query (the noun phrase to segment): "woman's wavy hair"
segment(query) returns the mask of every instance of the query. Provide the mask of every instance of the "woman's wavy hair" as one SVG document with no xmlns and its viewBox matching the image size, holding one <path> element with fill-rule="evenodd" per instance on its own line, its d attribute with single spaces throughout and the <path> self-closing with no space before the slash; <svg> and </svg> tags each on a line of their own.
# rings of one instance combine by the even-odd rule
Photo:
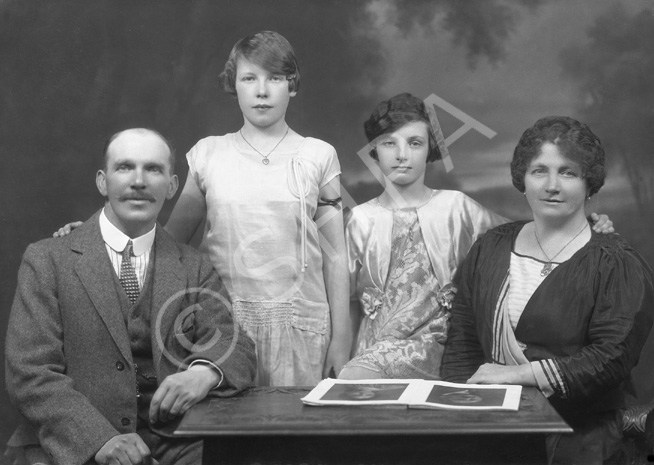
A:
<svg viewBox="0 0 654 465">
<path fill-rule="evenodd" d="M 532 159 L 538 156 L 544 143 L 552 143 L 557 147 L 562 155 L 578 164 L 582 170 L 582 175 L 586 182 L 589 190 L 589 197 L 595 194 L 603 186 L 606 174 L 605 169 L 605 153 L 599 138 L 593 133 L 587 125 L 570 117 L 562 116 L 549 116 L 540 119 L 523 133 L 515 149 L 511 163 L 511 174 L 513 184 L 521 193 L 525 193 L 525 174 Z"/>
</svg>

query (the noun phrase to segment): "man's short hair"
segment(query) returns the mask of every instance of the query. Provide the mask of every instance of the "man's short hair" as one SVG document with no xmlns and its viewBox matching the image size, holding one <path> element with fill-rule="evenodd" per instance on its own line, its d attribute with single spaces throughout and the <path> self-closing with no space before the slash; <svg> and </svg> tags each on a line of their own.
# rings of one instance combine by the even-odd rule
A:
<svg viewBox="0 0 654 465">
<path fill-rule="evenodd" d="M 102 153 L 102 169 L 107 170 L 108 151 L 111 144 L 122 134 L 127 131 L 135 131 L 142 134 L 150 133 L 160 138 L 165 143 L 169 150 L 170 156 L 169 155 L 170 170 L 170 174 L 173 175 L 175 171 L 176 155 L 174 147 L 170 141 L 159 132 L 150 128 L 128 128 L 115 133 L 106 140 Z"/>
</svg>

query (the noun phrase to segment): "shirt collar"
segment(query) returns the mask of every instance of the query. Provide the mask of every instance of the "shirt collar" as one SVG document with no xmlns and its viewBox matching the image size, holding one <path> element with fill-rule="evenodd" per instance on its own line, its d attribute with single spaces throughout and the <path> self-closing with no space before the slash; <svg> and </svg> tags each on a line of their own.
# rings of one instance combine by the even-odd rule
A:
<svg viewBox="0 0 654 465">
<path fill-rule="evenodd" d="M 111 223 L 107 217 L 103 208 L 99 218 L 100 229 L 104 242 L 117 252 L 122 252 L 126 246 L 130 238 Z M 154 242 L 156 228 L 156 224 L 149 232 L 136 238 L 131 239 L 133 243 L 133 252 L 135 256 L 139 256 L 150 250 Z"/>
</svg>

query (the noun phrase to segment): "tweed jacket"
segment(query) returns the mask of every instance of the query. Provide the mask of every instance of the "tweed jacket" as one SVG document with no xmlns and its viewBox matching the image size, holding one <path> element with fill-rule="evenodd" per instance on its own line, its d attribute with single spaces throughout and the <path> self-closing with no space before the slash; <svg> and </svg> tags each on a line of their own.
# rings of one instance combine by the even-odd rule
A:
<svg viewBox="0 0 654 465">
<path fill-rule="evenodd" d="M 30 245 L 25 252 L 19 273 L 17 289 L 11 312 L 6 341 L 6 381 L 9 395 L 26 421 L 21 427 L 35 430 L 41 445 L 56 463 L 70 465 L 86 463 L 114 435 L 136 432 L 137 416 L 136 382 L 127 328 L 120 307 L 113 270 L 100 232 L 99 212 L 65 238 L 47 239 Z M 185 369 L 193 360 L 202 359 L 215 363 L 224 373 L 223 383 L 211 395 L 228 396 L 238 392 L 252 383 L 256 366 L 253 343 L 233 320 L 227 291 L 209 262 L 193 249 L 177 243 L 158 224 L 153 249 L 151 325 L 151 340 L 154 366 L 159 384 L 165 377 Z"/>
</svg>

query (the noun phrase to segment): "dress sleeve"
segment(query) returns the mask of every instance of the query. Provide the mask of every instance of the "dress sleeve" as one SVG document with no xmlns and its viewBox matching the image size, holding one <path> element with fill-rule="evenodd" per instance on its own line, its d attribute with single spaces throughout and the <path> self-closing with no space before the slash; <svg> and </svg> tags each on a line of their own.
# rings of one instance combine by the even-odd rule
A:
<svg viewBox="0 0 654 465">
<path fill-rule="evenodd" d="M 361 225 L 356 211 L 351 211 L 347 216 L 346 220 L 345 235 L 347 254 L 348 271 L 350 282 L 350 300 L 357 300 L 357 286 L 358 278 L 362 265 L 363 241 L 363 237 Z"/>
<path fill-rule="evenodd" d="M 455 280 L 458 290 L 453 301 L 449 332 L 445 346 L 441 367 L 441 377 L 446 381 L 465 383 L 483 363 L 483 350 L 477 334 L 475 314 L 472 303 L 476 268 L 481 246 L 479 239 L 473 246 L 462 264 Z"/>
<path fill-rule="evenodd" d="M 201 192 L 206 195 L 205 178 L 204 174 L 206 171 L 206 142 L 204 139 L 199 141 L 196 145 L 192 147 L 186 155 L 187 162 L 189 167 L 188 176 L 193 178 Z"/>
<path fill-rule="evenodd" d="M 326 185 L 337 176 L 341 174 L 341 169 L 339 161 L 337 155 L 336 150 L 329 144 L 325 143 L 326 147 L 325 150 L 325 154 L 322 166 L 321 174 L 321 178 L 319 184 L 319 189 Z"/>
<path fill-rule="evenodd" d="M 632 369 L 636 364 L 652 325 L 654 304 L 653 282 L 651 269 L 634 250 L 625 245 L 625 247 L 602 247 L 594 286 L 595 296 L 595 303 L 587 331 L 588 344 L 573 355 L 553 359 L 561 371 L 569 399 L 590 398 L 620 384 L 623 380 L 628 378 Z"/>
<path fill-rule="evenodd" d="M 510 221 L 506 218 L 493 212 L 466 195 L 463 197 L 463 204 L 462 213 L 464 222 L 468 225 L 467 231 L 469 235 L 470 246 L 488 230 Z"/>
<path fill-rule="evenodd" d="M 546 359 L 533 362 L 530 362 L 531 367 L 539 389 L 548 398 L 556 392 L 560 393 L 562 397 L 566 397 L 565 385 L 555 361 L 550 359 Z"/>
</svg>

